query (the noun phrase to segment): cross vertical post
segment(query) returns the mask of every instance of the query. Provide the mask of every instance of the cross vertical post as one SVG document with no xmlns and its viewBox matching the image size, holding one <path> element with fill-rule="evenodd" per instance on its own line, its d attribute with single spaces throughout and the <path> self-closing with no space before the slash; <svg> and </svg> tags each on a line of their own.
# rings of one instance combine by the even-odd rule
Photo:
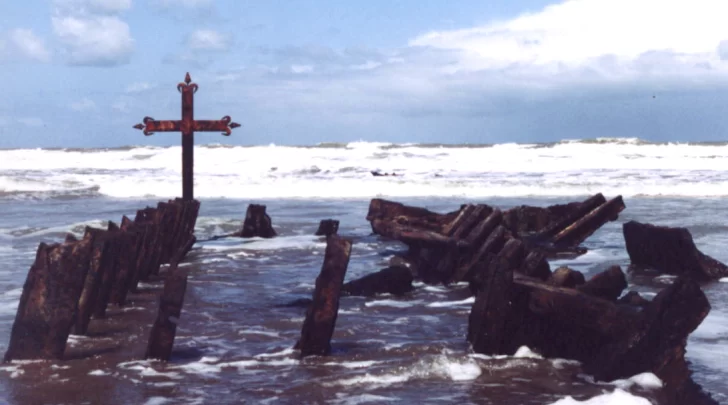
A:
<svg viewBox="0 0 728 405">
<path fill-rule="evenodd" d="M 181 127 L 182 131 L 182 168 L 183 200 L 192 200 L 194 183 L 193 178 L 194 150 L 194 133 L 193 129 L 194 115 L 194 93 L 192 86 L 183 86 L 181 92 L 181 98 L 182 104 L 181 109 L 182 123 Z"/>
<path fill-rule="evenodd" d="M 194 94 L 198 89 L 198 85 L 192 82 L 188 72 L 184 82 L 178 84 L 177 88 L 181 95 L 181 120 L 173 120 L 157 121 L 150 117 L 144 117 L 143 123 L 135 125 L 135 129 L 143 130 L 144 135 L 148 136 L 156 132 L 181 132 L 182 138 L 182 181 L 183 189 L 182 196 L 183 200 L 191 200 L 195 197 L 193 191 L 194 183 L 193 175 L 194 157 L 194 132 L 207 132 L 222 131 L 223 135 L 227 136 L 231 135 L 231 130 L 240 126 L 238 123 L 232 122 L 228 115 L 219 120 L 194 120 Z"/>
</svg>

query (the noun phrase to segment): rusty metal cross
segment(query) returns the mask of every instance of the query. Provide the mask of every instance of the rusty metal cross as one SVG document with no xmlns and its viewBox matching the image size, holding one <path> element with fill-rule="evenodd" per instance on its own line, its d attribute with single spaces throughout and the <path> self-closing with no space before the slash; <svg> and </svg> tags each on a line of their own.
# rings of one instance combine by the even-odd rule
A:
<svg viewBox="0 0 728 405">
<path fill-rule="evenodd" d="M 183 200 L 193 200 L 193 158 L 194 132 L 209 132 L 222 131 L 222 135 L 229 136 L 232 129 L 241 126 L 239 124 L 232 122 L 230 116 L 225 116 L 219 120 L 194 120 L 194 94 L 198 89 L 197 84 L 191 82 L 190 74 L 187 72 L 184 83 L 177 84 L 177 89 L 181 93 L 182 103 L 182 119 L 158 121 L 146 116 L 141 124 L 134 125 L 136 129 L 143 130 L 144 135 L 150 136 L 155 132 L 182 132 L 182 156 Z"/>
</svg>

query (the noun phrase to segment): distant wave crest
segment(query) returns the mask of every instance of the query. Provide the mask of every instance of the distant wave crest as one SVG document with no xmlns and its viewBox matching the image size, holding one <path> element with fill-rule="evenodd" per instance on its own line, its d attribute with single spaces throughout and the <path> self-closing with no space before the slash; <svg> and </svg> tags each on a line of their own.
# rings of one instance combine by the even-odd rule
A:
<svg viewBox="0 0 728 405">
<path fill-rule="evenodd" d="M 266 145 L 262 146 L 198 145 L 195 154 L 195 194 L 201 198 L 224 197 L 239 198 L 344 198 L 448 196 L 459 197 L 522 196 L 575 196 L 599 192 L 629 196 L 728 196 L 728 143 L 687 143 L 651 142 L 636 138 L 594 138 L 530 144 L 398 144 L 375 142 L 326 143 L 305 146 Z M 155 196 L 162 198 L 180 195 L 180 147 L 131 147 L 92 149 L 28 149 L 0 150 L 0 199 L 111 197 L 132 198 Z M 398 176 L 372 176 L 372 172 L 393 173 Z"/>
</svg>

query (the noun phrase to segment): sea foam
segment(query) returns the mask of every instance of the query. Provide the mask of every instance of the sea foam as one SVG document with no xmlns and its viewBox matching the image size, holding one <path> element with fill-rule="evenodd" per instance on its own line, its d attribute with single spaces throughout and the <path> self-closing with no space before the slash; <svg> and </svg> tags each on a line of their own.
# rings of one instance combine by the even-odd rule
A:
<svg viewBox="0 0 728 405">
<path fill-rule="evenodd" d="M 566 141 L 550 144 L 450 145 L 400 145 L 360 142 L 333 146 L 294 147 L 290 146 L 216 147 L 197 145 L 195 155 L 196 195 L 202 198 L 369 198 L 375 196 L 404 197 L 433 196 L 481 197 L 500 196 L 573 196 L 602 192 L 606 195 L 691 196 L 728 196 L 728 144 L 655 144 L 638 140 L 606 139 L 589 141 Z M 5 175 L 0 180 L 0 198 L 49 198 L 98 195 L 117 197 L 165 197 L 177 195 L 180 175 L 179 146 L 163 148 L 136 147 L 113 149 L 66 150 L 20 149 L 0 151 L 0 169 Z M 397 177 L 373 177 L 371 171 L 396 172 Z"/>
<path fill-rule="evenodd" d="M 569 396 L 553 403 L 552 405 L 651 405 L 650 401 L 644 398 L 635 396 L 620 389 L 617 389 L 613 392 L 597 396 L 584 401 L 578 401 Z"/>
<path fill-rule="evenodd" d="M 367 373 L 330 382 L 321 382 L 325 386 L 357 386 L 361 385 L 382 386 L 403 383 L 411 380 L 437 377 L 454 381 L 466 381 L 473 380 L 482 374 L 482 368 L 473 360 L 468 358 L 464 359 L 453 358 L 444 354 L 427 357 L 407 367 L 399 367 L 379 373 Z"/>
</svg>

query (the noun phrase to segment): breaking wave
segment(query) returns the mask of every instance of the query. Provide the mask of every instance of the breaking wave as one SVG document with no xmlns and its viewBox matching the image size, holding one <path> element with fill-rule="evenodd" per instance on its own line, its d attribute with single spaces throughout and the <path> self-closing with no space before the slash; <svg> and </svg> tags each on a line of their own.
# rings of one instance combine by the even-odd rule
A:
<svg viewBox="0 0 728 405">
<path fill-rule="evenodd" d="M 196 147 L 195 176 L 195 194 L 201 198 L 338 198 L 407 197 L 543 197 L 580 196 L 601 192 L 607 195 L 641 196 L 716 197 L 728 195 L 728 143 L 654 143 L 635 138 L 598 138 L 537 144 L 398 144 L 369 142 L 325 143 L 309 146 L 250 146 L 200 145 Z M 129 147 L 97 149 L 0 149 L 0 199 L 60 199 L 105 196 L 117 198 L 169 198 L 180 194 L 180 147 Z M 397 176 L 372 176 L 371 171 L 397 174 Z"/>
</svg>

